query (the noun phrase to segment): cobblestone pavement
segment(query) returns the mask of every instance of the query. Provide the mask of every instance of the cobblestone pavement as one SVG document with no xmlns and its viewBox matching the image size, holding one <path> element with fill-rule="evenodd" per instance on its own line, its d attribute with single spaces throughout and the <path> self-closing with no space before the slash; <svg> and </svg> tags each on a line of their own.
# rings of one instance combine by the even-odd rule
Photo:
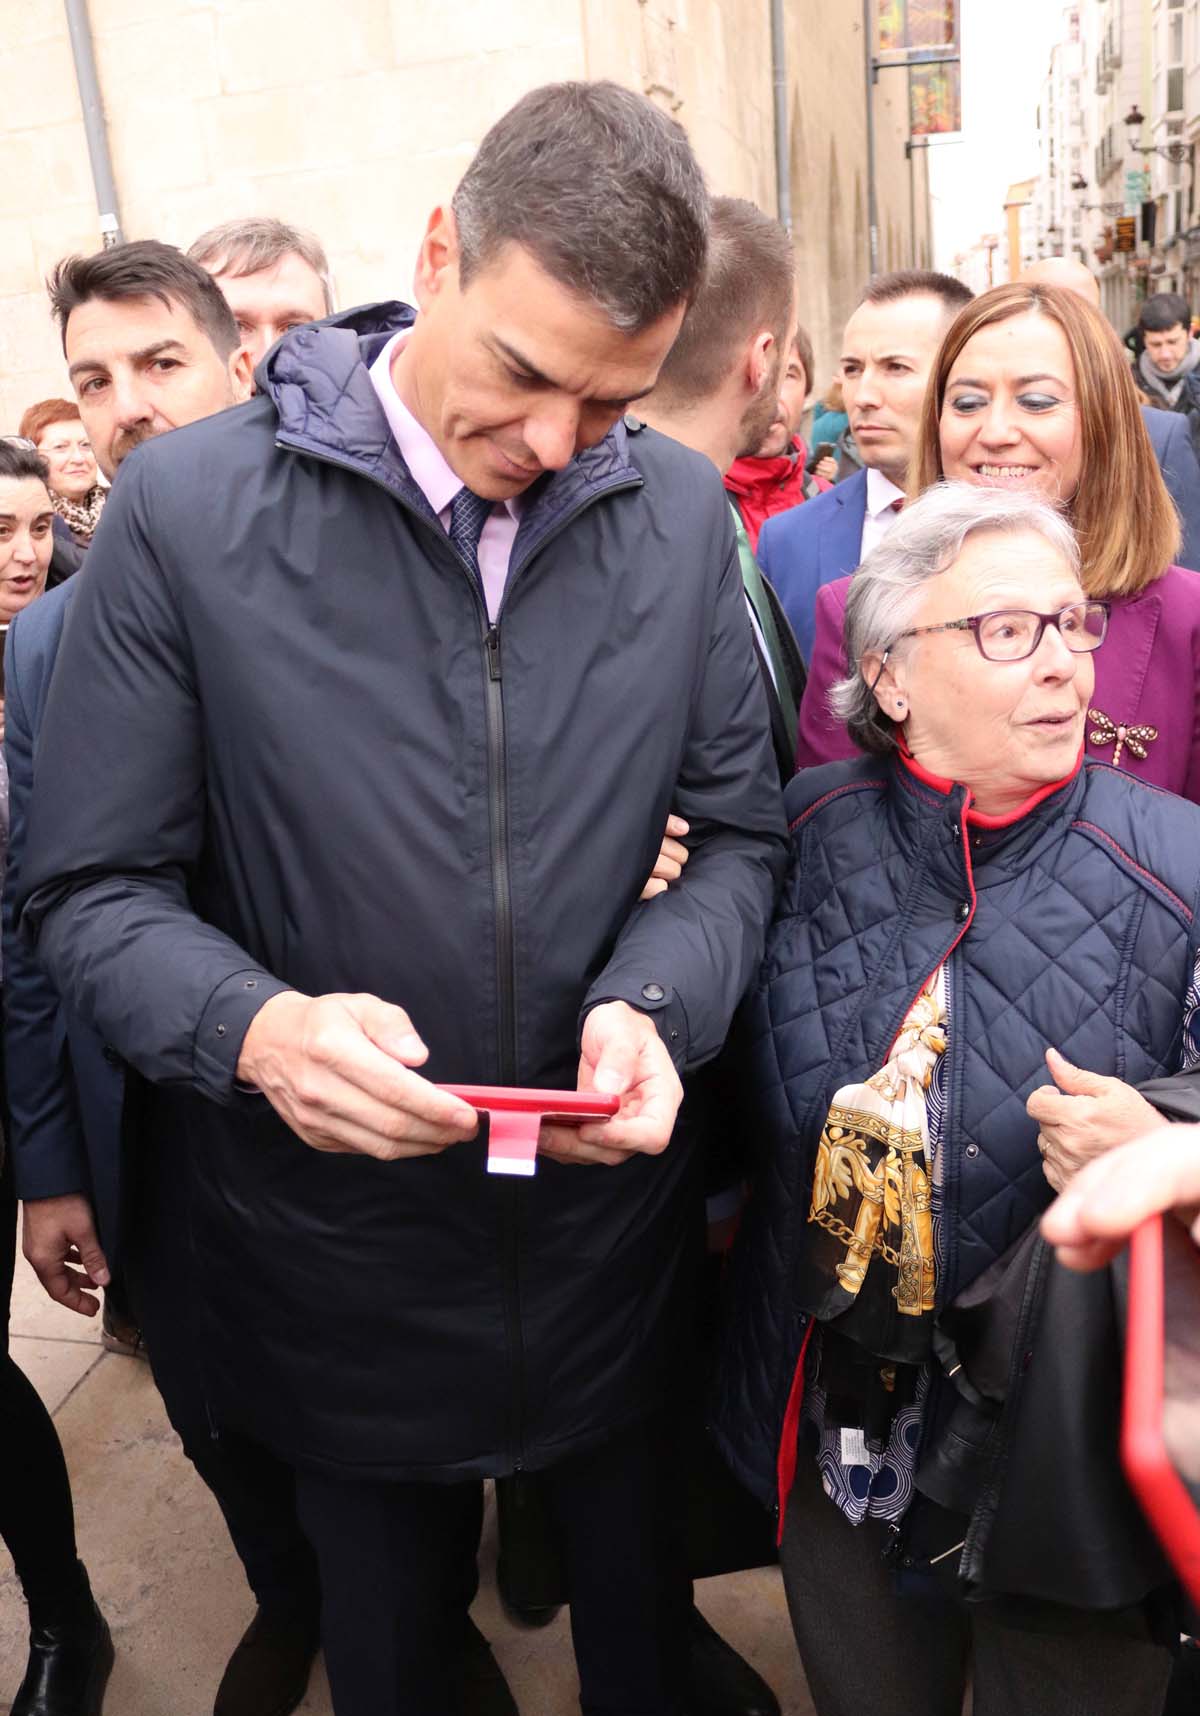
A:
<svg viewBox="0 0 1200 1716">
<path fill-rule="evenodd" d="M 73 1479 L 80 1549 L 113 1630 L 118 1656 L 106 1701 L 106 1716 L 209 1716 L 221 1667 L 252 1613 L 250 1598 L 214 1504 L 179 1449 L 144 1363 L 103 1353 L 97 1327 L 49 1303 L 23 1263 L 19 1261 L 12 1316 L 12 1351 L 55 1415 Z M 772 1682 L 787 1716 L 812 1716 L 798 1665 L 777 1570 L 766 1570 L 701 1582 L 697 1600 L 709 1619 Z M 579 1700 L 565 1614 L 539 1632 L 517 1631 L 500 1614 L 494 1586 L 494 1519 L 488 1509 L 475 1618 L 490 1638 L 524 1716 L 577 1716 Z M 25 1663 L 25 1616 L 15 1579 L 7 1568 L 0 1580 L 0 1711 L 7 1712 Z M 323 1669 L 319 1662 L 301 1711 L 307 1716 L 333 1716 Z"/>
</svg>

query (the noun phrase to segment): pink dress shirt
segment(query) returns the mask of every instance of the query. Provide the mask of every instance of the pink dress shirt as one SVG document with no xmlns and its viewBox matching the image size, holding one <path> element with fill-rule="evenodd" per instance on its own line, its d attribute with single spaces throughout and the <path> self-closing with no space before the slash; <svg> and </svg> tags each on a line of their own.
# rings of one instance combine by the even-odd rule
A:
<svg viewBox="0 0 1200 1716">
<path fill-rule="evenodd" d="M 425 496 L 445 531 L 449 529 L 451 504 L 464 482 L 450 467 L 432 437 L 405 406 L 396 389 L 391 374 L 391 359 L 408 340 L 412 329 L 405 329 L 389 340 L 369 370 L 370 377 L 387 419 L 393 437 L 411 476 Z M 521 497 L 496 504 L 485 524 L 478 544 L 478 558 L 488 616 L 494 622 L 499 610 L 507 579 L 511 554 L 519 523 Z"/>
</svg>

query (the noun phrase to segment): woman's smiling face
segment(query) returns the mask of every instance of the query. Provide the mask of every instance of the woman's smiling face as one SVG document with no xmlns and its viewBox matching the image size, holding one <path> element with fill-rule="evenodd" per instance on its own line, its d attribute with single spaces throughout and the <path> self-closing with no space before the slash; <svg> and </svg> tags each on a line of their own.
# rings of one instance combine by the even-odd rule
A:
<svg viewBox="0 0 1200 1716">
<path fill-rule="evenodd" d="M 1065 333 L 1051 317 L 1030 311 L 984 327 L 967 342 L 951 368 L 946 385 L 939 427 L 942 464 L 945 477 L 989 486 L 1030 488 L 1051 501 L 1070 502 L 1079 487 L 1082 445 L 1074 366 Z"/>
</svg>

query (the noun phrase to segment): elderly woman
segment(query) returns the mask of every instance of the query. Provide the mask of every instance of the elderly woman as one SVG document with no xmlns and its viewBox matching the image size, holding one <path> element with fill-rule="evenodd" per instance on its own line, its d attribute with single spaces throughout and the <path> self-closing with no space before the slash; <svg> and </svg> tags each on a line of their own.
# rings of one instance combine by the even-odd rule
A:
<svg viewBox="0 0 1200 1716">
<path fill-rule="evenodd" d="M 909 490 L 915 496 L 943 477 L 978 486 L 1041 496 L 1063 506 L 1080 542 L 1082 586 L 1088 596 L 1110 604 L 1110 643 L 1096 661 L 1096 685 L 1085 737 L 1087 754 L 1200 803 L 1200 574 L 1171 565 L 1179 544 L 1179 522 L 1158 468 L 1119 342 L 1100 312 L 1073 292 L 1016 282 L 987 292 L 965 307 L 948 330 L 931 371 Z M 853 738 L 828 704 L 831 685 L 845 670 L 841 628 L 849 580 L 840 580 L 819 592 L 809 679 L 800 715 L 798 764 L 807 766 L 854 754 Z"/>
<path fill-rule="evenodd" d="M 852 668 L 834 698 L 865 758 L 805 772 L 787 788 L 794 853 L 757 990 L 747 1002 L 746 1054 L 764 1159 L 734 1256 L 726 1363 L 714 1421 L 720 1443 L 744 1483 L 782 1510 L 781 1559 L 797 1641 L 819 1716 L 958 1716 L 969 1677 L 977 1716 L 1159 1716 L 1175 1626 L 1169 1577 L 1116 1468 L 1117 1350 L 1109 1280 L 1059 1270 L 1037 1232 L 1038 1215 L 1089 1153 L 1143 1133 L 1157 1117 L 1133 1086 L 1196 1060 L 1200 810 L 1084 756 L 1096 661 L 1104 655 L 1108 608 L 1085 593 L 1072 530 L 1041 498 L 947 483 L 910 506 L 854 577 L 845 623 Z"/>
<path fill-rule="evenodd" d="M 19 428 L 20 436 L 28 438 L 49 466 L 49 486 L 56 514 L 61 518 L 78 548 L 88 548 L 105 504 L 107 490 L 99 481 L 98 465 L 76 404 L 58 397 L 41 401 L 25 410 Z"/>
</svg>

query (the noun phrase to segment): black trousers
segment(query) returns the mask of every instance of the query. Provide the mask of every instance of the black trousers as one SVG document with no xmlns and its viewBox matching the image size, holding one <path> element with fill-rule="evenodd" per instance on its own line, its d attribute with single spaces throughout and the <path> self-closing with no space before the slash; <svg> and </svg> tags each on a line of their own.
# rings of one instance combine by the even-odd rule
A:
<svg viewBox="0 0 1200 1716">
<path fill-rule="evenodd" d="M 458 1716 L 455 1674 L 474 1572 L 481 1517 L 479 1485 L 355 1484 L 301 1471 L 296 1478 L 301 1517 L 318 1557 L 323 1594 L 322 1637 L 336 1716 Z M 681 1716 L 686 1620 L 691 1598 L 680 1549 L 673 1446 L 664 1425 L 656 1421 L 635 1427 L 596 1449 L 569 1459 L 542 1475 L 546 1499 L 565 1549 L 571 1622 L 584 1716 Z"/>
<path fill-rule="evenodd" d="M 890 1716 L 960 1716 L 968 1680 L 972 1683 L 974 1716 L 1160 1716 L 1172 1666 L 1171 1652 L 1153 1641 L 1142 1611 L 1094 1613 L 1029 1603 L 1018 1627 L 997 1604 L 968 1604 L 939 1588 L 922 1598 L 898 1594 L 883 1552 L 888 1528 L 876 1520 L 853 1526 L 824 1494 L 813 1455 L 802 1448 L 787 1513 L 781 1565 L 794 1630 L 817 1716 L 856 1716 L 873 1709 Z"/>
<path fill-rule="evenodd" d="M 319 1595 L 315 1557 L 301 1529 L 296 1508 L 295 1483 L 291 1467 L 253 1441 L 227 1432 L 216 1433 L 207 1412 L 195 1321 L 195 1294 L 188 1221 L 190 1163 L 187 1143 L 151 1132 L 156 1144 L 143 1150 L 136 1177 L 136 1191 L 126 1223 L 125 1270 L 133 1307 L 145 1338 L 152 1371 L 171 1423 L 196 1470 L 216 1499 L 256 1600 L 264 1608 L 316 1618 Z"/>
<path fill-rule="evenodd" d="M 68 1475 L 58 1434 L 45 1406 L 8 1351 L 8 1319 L 15 1260 L 16 1206 L 7 1151 L 0 1139 L 4 1165 L 0 1173 L 0 1295 L 4 1307 L 3 1342 L 0 1348 L 0 1438 L 4 1451 L 0 1463 L 0 1536 L 12 1557 L 32 1615 L 40 1623 L 52 1623 L 62 1614 L 68 1614 L 86 1587 L 77 1559 L 72 1500 Z M 0 1072 L 0 1116 L 4 1110 Z"/>
</svg>

